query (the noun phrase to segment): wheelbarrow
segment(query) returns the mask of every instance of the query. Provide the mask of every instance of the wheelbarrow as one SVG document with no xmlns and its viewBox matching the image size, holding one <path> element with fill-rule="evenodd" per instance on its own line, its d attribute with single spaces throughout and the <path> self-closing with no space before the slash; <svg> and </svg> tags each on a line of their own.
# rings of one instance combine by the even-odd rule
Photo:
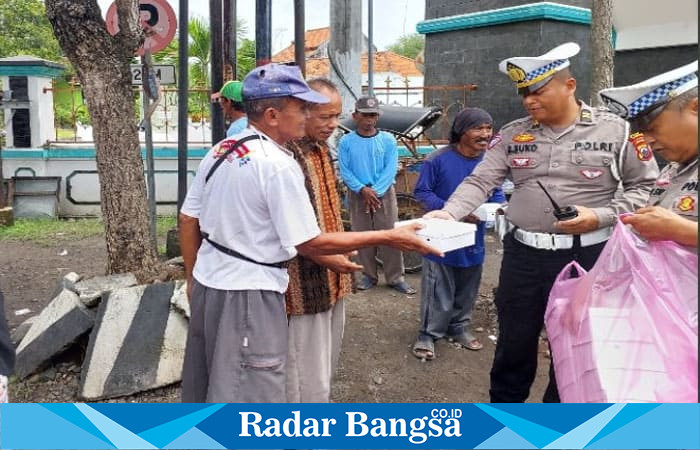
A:
<svg viewBox="0 0 700 450">
<path fill-rule="evenodd" d="M 425 154 L 420 153 L 417 144 L 421 138 L 425 139 L 433 148 L 438 149 L 426 133 L 440 118 L 444 112 L 438 106 L 426 108 L 391 106 L 380 105 L 382 112 L 377 124 L 377 128 L 390 133 L 395 136 L 398 142 L 404 146 L 409 155 L 399 155 L 399 165 L 395 182 L 399 221 L 422 217 L 424 213 L 422 205 L 413 195 L 414 188 L 419 176 L 420 168 Z M 408 274 L 420 271 L 422 267 L 422 256 L 415 252 L 403 252 L 405 270 Z M 341 121 L 340 128 L 346 133 L 355 130 L 355 124 L 351 117 Z M 349 214 L 347 210 L 347 202 L 343 199 L 344 207 L 342 213 L 346 229 L 349 229 Z"/>
</svg>

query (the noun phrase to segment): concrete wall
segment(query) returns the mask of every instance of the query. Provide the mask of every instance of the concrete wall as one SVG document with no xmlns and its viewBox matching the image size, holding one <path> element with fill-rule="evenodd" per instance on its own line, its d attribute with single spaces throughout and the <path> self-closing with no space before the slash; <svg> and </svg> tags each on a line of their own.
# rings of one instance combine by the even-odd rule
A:
<svg viewBox="0 0 700 450">
<path fill-rule="evenodd" d="M 426 20 L 430 19 L 475 12 L 482 12 L 488 10 L 537 3 L 537 0 L 426 0 Z M 575 6 L 590 8 L 591 4 L 591 0 L 557 0 L 556 3 Z"/>
<path fill-rule="evenodd" d="M 578 97 L 586 102 L 591 100 L 590 84 L 591 72 L 590 30 L 588 25 L 548 20 L 535 20 L 430 34 L 426 34 L 425 69 L 425 85 L 451 85 L 473 83 L 478 85 L 478 89 L 467 96 L 467 105 L 482 107 L 493 115 L 497 128 L 510 121 L 525 115 L 519 98 L 516 94 L 514 85 L 507 76 L 499 72 L 497 66 L 500 61 L 511 56 L 542 54 L 555 46 L 568 41 L 577 42 L 582 48 L 581 53 L 571 59 L 573 72 L 578 82 Z M 614 77 L 616 86 L 635 83 L 667 70 L 689 63 L 698 57 L 698 44 L 620 51 L 616 53 Z M 532 0 L 426 0 L 426 20 L 527 4 L 537 2 Z M 450 99 L 428 98 L 429 102 L 448 108 L 449 121 L 463 105 L 460 94 Z M 591 0 L 557 0 L 556 3 L 587 8 L 591 7 Z"/>
<path fill-rule="evenodd" d="M 690 63 L 698 58 L 698 45 L 685 45 L 687 46 L 651 48 L 635 50 L 617 51 L 615 56 L 614 83 L 618 85 L 634 84 L 668 70 Z"/>
<path fill-rule="evenodd" d="M 584 62 L 590 59 L 590 53 L 587 43 L 590 39 L 589 26 L 553 21 L 529 21 L 508 24 L 431 34 L 427 35 L 425 58 L 425 85 L 452 85 L 472 83 L 477 84 L 478 89 L 467 96 L 467 106 L 476 106 L 486 109 L 493 115 L 497 128 L 510 121 L 523 116 L 524 112 L 514 84 L 507 76 L 498 71 L 498 63 L 503 59 L 518 55 L 536 55 L 541 54 L 560 44 L 570 41 L 578 42 L 582 47 L 582 52 L 572 59 L 572 69 L 579 83 L 579 96 L 588 102 L 590 79 L 590 72 Z M 455 94 L 454 101 L 459 103 L 461 95 Z M 457 111 L 450 111 L 450 117 Z"/>
</svg>

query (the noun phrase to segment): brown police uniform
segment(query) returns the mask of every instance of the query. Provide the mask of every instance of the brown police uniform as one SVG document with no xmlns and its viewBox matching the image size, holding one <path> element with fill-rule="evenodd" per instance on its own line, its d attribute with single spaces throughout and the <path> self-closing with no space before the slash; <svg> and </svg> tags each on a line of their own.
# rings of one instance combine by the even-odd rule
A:
<svg viewBox="0 0 700 450">
<path fill-rule="evenodd" d="M 648 206 L 659 206 L 669 210 L 680 215 L 684 218 L 697 222 L 698 218 L 698 158 L 685 165 L 673 162 L 668 164 L 661 172 L 652 191 L 648 202 Z"/>
<path fill-rule="evenodd" d="M 492 369 L 490 394 L 492 402 L 522 402 L 526 400 L 536 373 L 539 336 L 541 332 L 550 289 L 556 277 L 565 265 L 575 259 L 587 270 L 592 267 L 610 234 L 611 227 L 619 214 L 633 211 L 645 204 L 658 173 L 658 167 L 648 146 L 637 149 L 629 140 L 629 126 L 625 121 L 605 110 L 591 107 L 582 103 L 579 117 L 573 125 L 563 130 L 554 130 L 527 117 L 506 125 L 494 139 L 482 162 L 449 199 L 444 209 L 458 219 L 467 215 L 483 203 L 492 189 L 501 185 L 506 177 L 511 178 L 515 186 L 507 211 L 509 227 L 504 239 L 504 254 L 496 299 L 499 321 L 499 335 Z M 592 209 L 599 218 L 599 229 L 579 236 L 557 234 L 552 204 L 535 181 L 540 181 L 560 206 L 581 205 Z M 550 383 L 543 401 L 559 401 L 553 371 L 550 365 Z"/>
</svg>

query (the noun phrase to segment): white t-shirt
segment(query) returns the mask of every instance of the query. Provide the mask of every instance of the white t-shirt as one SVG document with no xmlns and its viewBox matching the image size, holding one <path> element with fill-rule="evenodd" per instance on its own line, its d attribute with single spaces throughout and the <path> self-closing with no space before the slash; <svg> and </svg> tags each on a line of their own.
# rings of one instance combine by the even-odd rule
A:
<svg viewBox="0 0 700 450">
<path fill-rule="evenodd" d="M 251 127 L 239 134 L 223 140 L 209 151 L 202 161 L 182 207 L 181 213 L 198 219 L 200 228 L 212 241 L 238 252 L 256 261 L 274 263 L 292 259 L 297 253 L 294 247 L 321 234 L 305 185 L 303 173 L 291 154 L 262 133 Z M 269 290 L 283 293 L 287 290 L 288 280 L 287 270 L 264 266 L 224 254 L 204 239 L 197 255 L 193 275 L 202 285 L 221 290 Z M 218 157 L 237 140 L 250 135 L 261 137 L 246 142 L 227 157 L 205 184 L 205 178 Z"/>
</svg>

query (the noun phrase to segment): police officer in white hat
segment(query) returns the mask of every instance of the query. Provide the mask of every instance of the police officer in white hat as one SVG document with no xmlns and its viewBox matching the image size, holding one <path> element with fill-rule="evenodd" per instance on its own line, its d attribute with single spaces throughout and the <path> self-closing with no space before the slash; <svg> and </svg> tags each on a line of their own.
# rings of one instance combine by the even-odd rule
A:
<svg viewBox="0 0 700 450">
<path fill-rule="evenodd" d="M 623 218 L 623 222 L 632 225 L 640 235 L 651 240 L 672 240 L 684 245 L 698 247 L 698 207 L 697 203 L 698 157 L 698 61 L 691 63 L 633 85 L 602 90 L 599 95 L 611 110 L 630 122 L 635 133 L 630 137 L 647 151 L 652 151 L 671 163 L 662 170 L 646 207 L 638 210 L 637 214 Z"/>
<path fill-rule="evenodd" d="M 433 217 L 461 219 L 477 208 L 492 189 L 502 184 L 507 176 L 516 184 L 506 214 L 507 220 L 503 259 L 495 302 L 499 319 L 499 335 L 491 375 L 491 402 L 522 402 L 526 400 L 536 373 L 539 336 L 542 330 L 549 292 L 556 276 L 566 264 L 575 259 L 585 268 L 591 268 L 610 235 L 612 226 L 620 213 L 633 211 L 645 204 L 659 170 L 652 154 L 640 154 L 628 145 L 629 125 L 607 110 L 593 108 L 576 99 L 576 82 L 569 70 L 570 60 L 580 49 L 576 43 L 565 43 L 540 56 L 507 58 L 498 67 L 514 82 L 529 116 L 505 125 L 494 138 L 482 162 L 449 199 L 442 211 L 429 213 Z M 544 397 L 545 402 L 559 401 L 551 366 L 550 382 Z M 548 191 L 558 206 L 553 205 L 538 182 Z"/>
</svg>

